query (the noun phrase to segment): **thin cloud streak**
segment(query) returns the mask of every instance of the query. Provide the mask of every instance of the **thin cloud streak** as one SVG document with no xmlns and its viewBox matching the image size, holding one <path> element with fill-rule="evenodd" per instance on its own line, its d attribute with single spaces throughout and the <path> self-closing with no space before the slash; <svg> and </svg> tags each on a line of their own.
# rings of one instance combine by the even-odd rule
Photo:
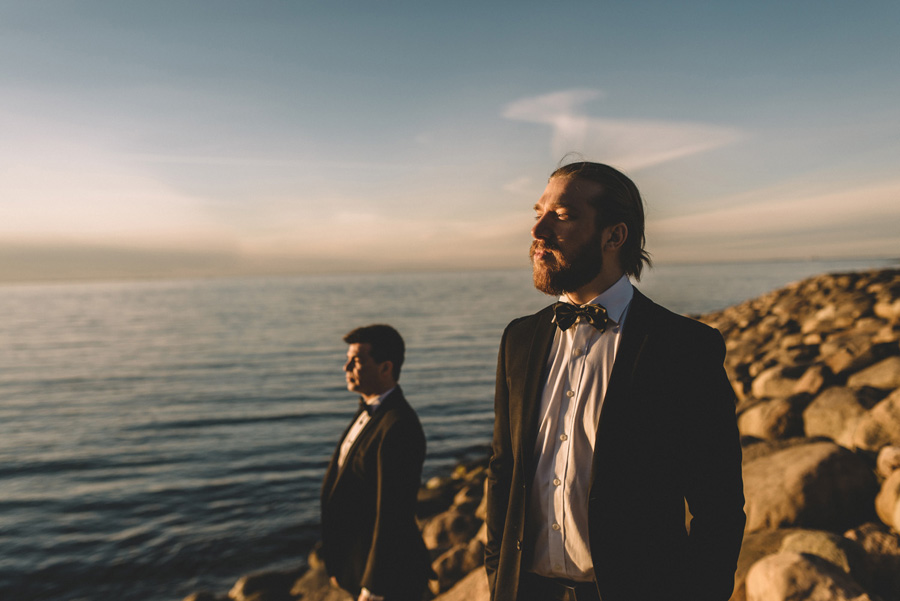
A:
<svg viewBox="0 0 900 601">
<path fill-rule="evenodd" d="M 724 200 L 725 204 L 732 205 L 695 214 L 667 218 L 657 221 L 655 225 L 662 231 L 687 231 L 729 233 L 734 235 L 758 232 L 785 232 L 832 227 L 842 227 L 850 223 L 875 220 L 896 223 L 900 233 L 900 180 L 834 191 L 814 193 L 787 190 L 775 191 L 767 189 L 741 195 L 741 203 L 737 204 Z"/>
<path fill-rule="evenodd" d="M 738 204 L 734 199 L 723 199 L 722 203 L 728 205 L 699 213 L 655 220 L 648 223 L 648 238 L 652 246 L 651 251 L 672 261 L 703 261 L 713 257 L 719 260 L 741 260 L 749 256 L 758 259 L 860 256 L 895 256 L 900 245 L 900 180 L 831 191 L 810 191 L 816 186 L 796 184 L 778 189 L 763 189 L 740 195 Z"/>
<path fill-rule="evenodd" d="M 625 170 L 636 170 L 661 164 L 732 144 L 744 138 L 745 134 L 738 129 L 699 123 L 655 120 L 611 119 L 591 117 L 584 112 L 584 104 L 606 97 L 601 90 L 575 89 L 520 99 L 506 106 L 501 115 L 508 119 L 552 126 L 551 153 L 558 157 L 570 152 L 576 152 L 593 157 L 603 157 L 603 161 Z"/>
</svg>

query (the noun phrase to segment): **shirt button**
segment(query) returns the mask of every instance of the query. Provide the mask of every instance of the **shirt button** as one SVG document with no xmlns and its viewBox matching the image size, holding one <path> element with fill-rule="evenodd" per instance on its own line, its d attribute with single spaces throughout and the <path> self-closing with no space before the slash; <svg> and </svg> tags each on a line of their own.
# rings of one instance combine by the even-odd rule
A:
<svg viewBox="0 0 900 601">
<path fill-rule="evenodd" d="M 552 525 L 552 529 L 555 531 L 559 531 L 561 528 L 558 523 L 553 523 Z"/>
<path fill-rule="evenodd" d="M 574 354 L 576 357 L 580 357 L 583 351 L 579 348 L 578 348 L 574 350 Z"/>
<path fill-rule="evenodd" d="M 565 434 L 563 434 L 560 436 L 560 440 L 562 441 L 566 441 L 568 438 L 569 437 Z"/>
<path fill-rule="evenodd" d="M 562 570 L 562 566 L 560 564 L 556 564 L 555 563 L 554 568 L 556 571 L 560 571 Z"/>
<path fill-rule="evenodd" d="M 573 390 L 568 390 L 566 394 L 569 398 L 573 397 L 575 394 Z"/>
<path fill-rule="evenodd" d="M 559 486 L 561 484 L 561 480 L 557 478 L 556 478 L 552 481 L 555 486 Z"/>
</svg>

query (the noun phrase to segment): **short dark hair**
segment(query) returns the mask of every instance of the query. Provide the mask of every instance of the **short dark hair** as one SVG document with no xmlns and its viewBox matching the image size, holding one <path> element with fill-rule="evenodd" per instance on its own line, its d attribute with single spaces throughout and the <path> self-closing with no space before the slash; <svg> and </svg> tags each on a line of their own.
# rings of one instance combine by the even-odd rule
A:
<svg viewBox="0 0 900 601">
<path fill-rule="evenodd" d="M 639 280 L 644 265 L 652 266 L 650 255 L 644 248 L 646 242 L 644 228 L 645 221 L 643 201 L 635 183 L 621 172 L 605 164 L 586 162 L 576 162 L 557 168 L 549 178 L 560 177 L 582 179 L 600 184 L 602 190 L 600 194 L 589 200 L 597 211 L 597 228 L 601 229 L 619 223 L 624 223 L 629 230 L 620 255 L 622 267 L 626 273 Z"/>
<path fill-rule="evenodd" d="M 398 381 L 405 354 L 405 344 L 399 332 L 391 326 L 383 324 L 375 324 L 367 326 L 359 327 L 349 332 L 343 337 L 343 341 L 348 344 L 370 344 L 370 355 L 376 362 L 381 363 L 388 361 L 392 361 L 392 373 L 394 381 Z"/>
</svg>

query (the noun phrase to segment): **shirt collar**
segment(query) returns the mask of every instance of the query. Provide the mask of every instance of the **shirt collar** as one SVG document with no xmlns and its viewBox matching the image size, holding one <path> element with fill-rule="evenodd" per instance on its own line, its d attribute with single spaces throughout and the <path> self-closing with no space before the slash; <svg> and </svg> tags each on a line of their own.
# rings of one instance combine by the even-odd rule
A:
<svg viewBox="0 0 900 601">
<path fill-rule="evenodd" d="M 375 400 L 370 402 L 364 400 L 368 406 L 372 408 L 372 412 L 376 412 L 383 402 L 396 388 L 395 386 L 383 393 Z"/>
<path fill-rule="evenodd" d="M 627 275 L 623 275 L 618 281 L 586 304 L 599 304 L 606 308 L 609 319 L 618 324 L 631 301 L 634 293 L 634 288 Z M 571 302 L 566 295 L 562 295 L 558 300 L 562 302 Z"/>
</svg>

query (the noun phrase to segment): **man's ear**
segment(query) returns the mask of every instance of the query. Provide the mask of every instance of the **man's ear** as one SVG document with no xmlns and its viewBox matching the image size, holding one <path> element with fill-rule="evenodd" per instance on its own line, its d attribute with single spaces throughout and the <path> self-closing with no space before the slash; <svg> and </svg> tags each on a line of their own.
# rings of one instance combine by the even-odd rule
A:
<svg viewBox="0 0 900 601">
<path fill-rule="evenodd" d="M 379 363 L 377 367 L 379 375 L 382 377 L 388 376 L 392 378 L 393 376 L 393 362 L 390 360 L 386 360 L 380 363 Z"/>
<path fill-rule="evenodd" d="M 628 230 L 627 225 L 621 222 L 607 227 L 604 233 L 605 242 L 603 246 L 604 250 L 617 250 L 623 246 L 628 236 Z"/>
</svg>

